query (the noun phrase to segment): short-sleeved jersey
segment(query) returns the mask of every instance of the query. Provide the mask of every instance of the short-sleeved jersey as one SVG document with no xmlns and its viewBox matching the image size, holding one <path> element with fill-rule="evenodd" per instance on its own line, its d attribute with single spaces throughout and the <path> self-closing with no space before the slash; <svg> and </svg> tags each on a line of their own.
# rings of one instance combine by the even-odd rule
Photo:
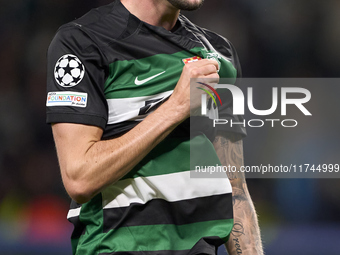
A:
<svg viewBox="0 0 340 255">
<path fill-rule="evenodd" d="M 171 96 L 185 64 L 191 61 L 212 57 L 218 60 L 220 67 L 219 76 L 235 81 L 240 72 L 236 53 L 231 44 L 223 37 L 195 25 L 180 14 L 175 31 L 169 31 L 143 22 L 133 15 L 117 0 L 109 5 L 94 9 L 79 19 L 65 25 L 59 29 L 49 48 L 48 55 L 47 106 L 47 123 L 64 122 L 98 126 L 104 131 L 102 139 L 110 139 L 128 132 Z M 195 161 L 199 166 L 220 164 L 210 139 L 212 139 L 214 130 L 198 130 L 197 134 L 190 137 L 188 120 L 180 125 L 123 178 L 107 188 L 87 203 L 80 205 L 72 201 L 68 218 L 75 226 L 72 236 L 73 254 L 196 254 L 204 252 L 214 254 L 215 248 L 227 240 L 232 227 L 231 186 L 227 178 L 215 179 L 190 178 L 190 161 Z M 224 101 L 223 107 L 219 107 L 219 116 L 240 121 L 239 117 L 231 115 L 232 100 L 226 95 L 222 95 Z M 190 159 L 190 149 L 194 147 L 204 149 L 196 159 Z M 240 127 L 235 127 L 229 131 L 245 134 L 245 130 Z M 210 121 L 207 117 L 197 117 L 198 122 Z"/>
</svg>

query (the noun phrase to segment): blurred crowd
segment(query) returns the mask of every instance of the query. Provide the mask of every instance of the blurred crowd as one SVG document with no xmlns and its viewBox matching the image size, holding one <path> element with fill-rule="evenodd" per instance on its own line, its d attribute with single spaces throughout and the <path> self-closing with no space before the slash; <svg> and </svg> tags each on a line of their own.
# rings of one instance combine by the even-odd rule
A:
<svg viewBox="0 0 340 255">
<path fill-rule="evenodd" d="M 72 228 L 65 219 L 70 201 L 62 185 L 50 127 L 45 124 L 46 78 L 46 52 L 49 44 L 59 26 L 80 16 L 92 8 L 112 2 L 108 0 L 13 0 L 1 1 L 0 16 L 0 208 L 0 250 L 8 249 L 6 254 L 10 254 L 11 244 L 19 242 L 26 247 L 33 245 L 58 245 L 67 243 Z M 184 13 L 194 22 L 219 33 L 231 40 L 238 52 L 244 77 L 339 77 L 340 55 L 340 0 L 256 0 L 209 0 L 196 12 Z M 260 224 L 286 224 L 322 222 L 329 223 L 339 222 L 340 204 L 340 186 L 338 180 L 310 179 L 249 179 L 248 185 L 260 217 Z M 257 140 L 267 136 L 263 134 L 256 138 L 247 137 L 245 141 L 246 164 L 255 164 L 275 150 L 278 145 L 269 141 Z M 340 159 L 339 147 L 334 147 L 333 158 Z M 339 139 L 339 135 L 332 138 L 329 134 L 326 139 Z M 283 152 L 292 149 L 284 147 L 279 151 Z M 334 109 L 334 114 L 338 114 L 338 109 Z M 305 142 L 313 137 L 306 137 Z M 286 157 L 283 154 L 276 157 Z M 338 121 L 334 126 L 339 127 Z"/>
</svg>

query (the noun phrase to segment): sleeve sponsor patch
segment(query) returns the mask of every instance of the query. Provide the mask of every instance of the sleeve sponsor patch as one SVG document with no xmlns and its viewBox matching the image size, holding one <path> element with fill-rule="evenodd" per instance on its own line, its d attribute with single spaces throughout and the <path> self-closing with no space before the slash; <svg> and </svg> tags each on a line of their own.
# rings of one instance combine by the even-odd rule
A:
<svg viewBox="0 0 340 255">
<path fill-rule="evenodd" d="M 67 106 L 80 107 L 85 108 L 87 105 L 88 94 L 87 93 L 73 92 L 69 91 L 66 91 L 62 92 L 49 92 L 47 96 L 46 106 L 48 107 L 57 106 Z"/>
</svg>

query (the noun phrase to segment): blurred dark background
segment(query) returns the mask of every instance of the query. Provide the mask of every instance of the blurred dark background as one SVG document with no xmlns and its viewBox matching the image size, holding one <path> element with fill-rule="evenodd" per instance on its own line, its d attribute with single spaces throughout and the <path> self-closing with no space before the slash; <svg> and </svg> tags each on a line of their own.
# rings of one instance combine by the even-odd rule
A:
<svg viewBox="0 0 340 255">
<path fill-rule="evenodd" d="M 46 78 L 46 52 L 49 44 L 59 26 L 80 16 L 92 8 L 112 2 L 108 0 L 19 0 L 5 1 L 1 0 L 0 19 L 0 146 L 0 254 L 71 254 L 69 239 L 72 228 L 66 217 L 70 201 L 62 185 L 50 127 L 45 124 Z M 242 67 L 244 77 L 299 77 L 322 78 L 339 77 L 340 55 L 340 0 L 256 0 L 208 0 L 200 10 L 190 13 L 184 13 L 195 23 L 215 31 L 232 41 L 238 52 Z M 340 183 L 338 179 L 317 179 L 248 179 L 248 185 L 258 212 L 265 250 L 269 254 L 310 254 L 340 254 L 340 246 L 337 240 L 340 235 Z M 340 142 L 340 138 L 333 126 L 339 127 L 339 120 L 330 120 L 327 125 L 333 127 L 332 133 L 317 129 L 299 134 L 299 139 L 291 147 L 285 142 L 287 135 L 276 132 L 255 131 L 249 130 L 248 137 L 244 140 L 246 165 L 257 165 L 273 157 L 277 159 L 284 158 L 289 161 L 291 155 L 297 156 L 304 151 L 303 157 L 320 157 L 328 159 L 325 153 L 330 151 L 327 141 Z M 331 161 L 339 163 L 340 153 L 339 147 L 333 145 L 332 150 Z M 307 144 L 312 140 L 316 141 L 313 145 L 314 153 L 310 154 L 297 146 Z M 320 91 L 319 97 L 326 104 L 328 95 Z M 333 116 L 338 117 L 339 109 L 333 109 Z M 334 96 L 339 95 L 340 89 L 335 89 Z M 315 105 L 314 110 L 323 106 Z"/>
</svg>

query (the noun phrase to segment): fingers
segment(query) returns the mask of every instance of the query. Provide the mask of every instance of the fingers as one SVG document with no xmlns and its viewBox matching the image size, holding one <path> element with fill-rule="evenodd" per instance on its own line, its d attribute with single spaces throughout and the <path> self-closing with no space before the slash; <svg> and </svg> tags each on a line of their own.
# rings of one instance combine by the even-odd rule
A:
<svg viewBox="0 0 340 255">
<path fill-rule="evenodd" d="M 203 82 L 210 84 L 213 84 L 214 85 L 219 83 L 220 76 L 216 73 L 212 73 L 208 75 L 206 75 L 203 79 L 202 78 Z"/>
<path fill-rule="evenodd" d="M 198 61 L 186 64 L 184 68 L 184 72 L 186 72 L 189 74 L 190 78 L 202 78 L 212 74 L 216 74 L 217 76 L 218 69 L 219 67 L 217 61 L 209 59 L 204 59 Z"/>
<path fill-rule="evenodd" d="M 212 59 L 201 59 L 201 60 L 193 62 L 191 62 L 185 65 L 201 66 L 210 65 L 214 65 L 217 71 L 219 68 L 219 66 L 217 61 Z"/>
<path fill-rule="evenodd" d="M 186 118 L 190 116 L 190 111 L 193 110 L 194 111 L 200 107 L 201 98 L 202 90 L 196 88 L 202 86 L 198 83 L 193 86 L 189 85 L 194 78 L 196 82 L 200 82 L 211 85 L 210 86 L 214 87 L 214 84 L 217 84 L 219 80 L 218 70 L 219 66 L 216 60 L 208 59 L 203 59 L 198 61 L 185 64 L 183 68 L 182 73 L 172 94 L 168 102 L 172 101 L 171 102 L 172 105 L 176 105 L 180 108 L 179 112 L 182 112 L 184 117 Z"/>
<path fill-rule="evenodd" d="M 187 78 L 191 79 L 195 79 L 196 83 L 197 82 L 207 83 L 213 86 L 219 82 L 218 67 L 219 67 L 217 61 L 208 59 L 204 59 L 194 62 L 190 63 L 185 66 L 183 71 L 187 76 Z"/>
</svg>

